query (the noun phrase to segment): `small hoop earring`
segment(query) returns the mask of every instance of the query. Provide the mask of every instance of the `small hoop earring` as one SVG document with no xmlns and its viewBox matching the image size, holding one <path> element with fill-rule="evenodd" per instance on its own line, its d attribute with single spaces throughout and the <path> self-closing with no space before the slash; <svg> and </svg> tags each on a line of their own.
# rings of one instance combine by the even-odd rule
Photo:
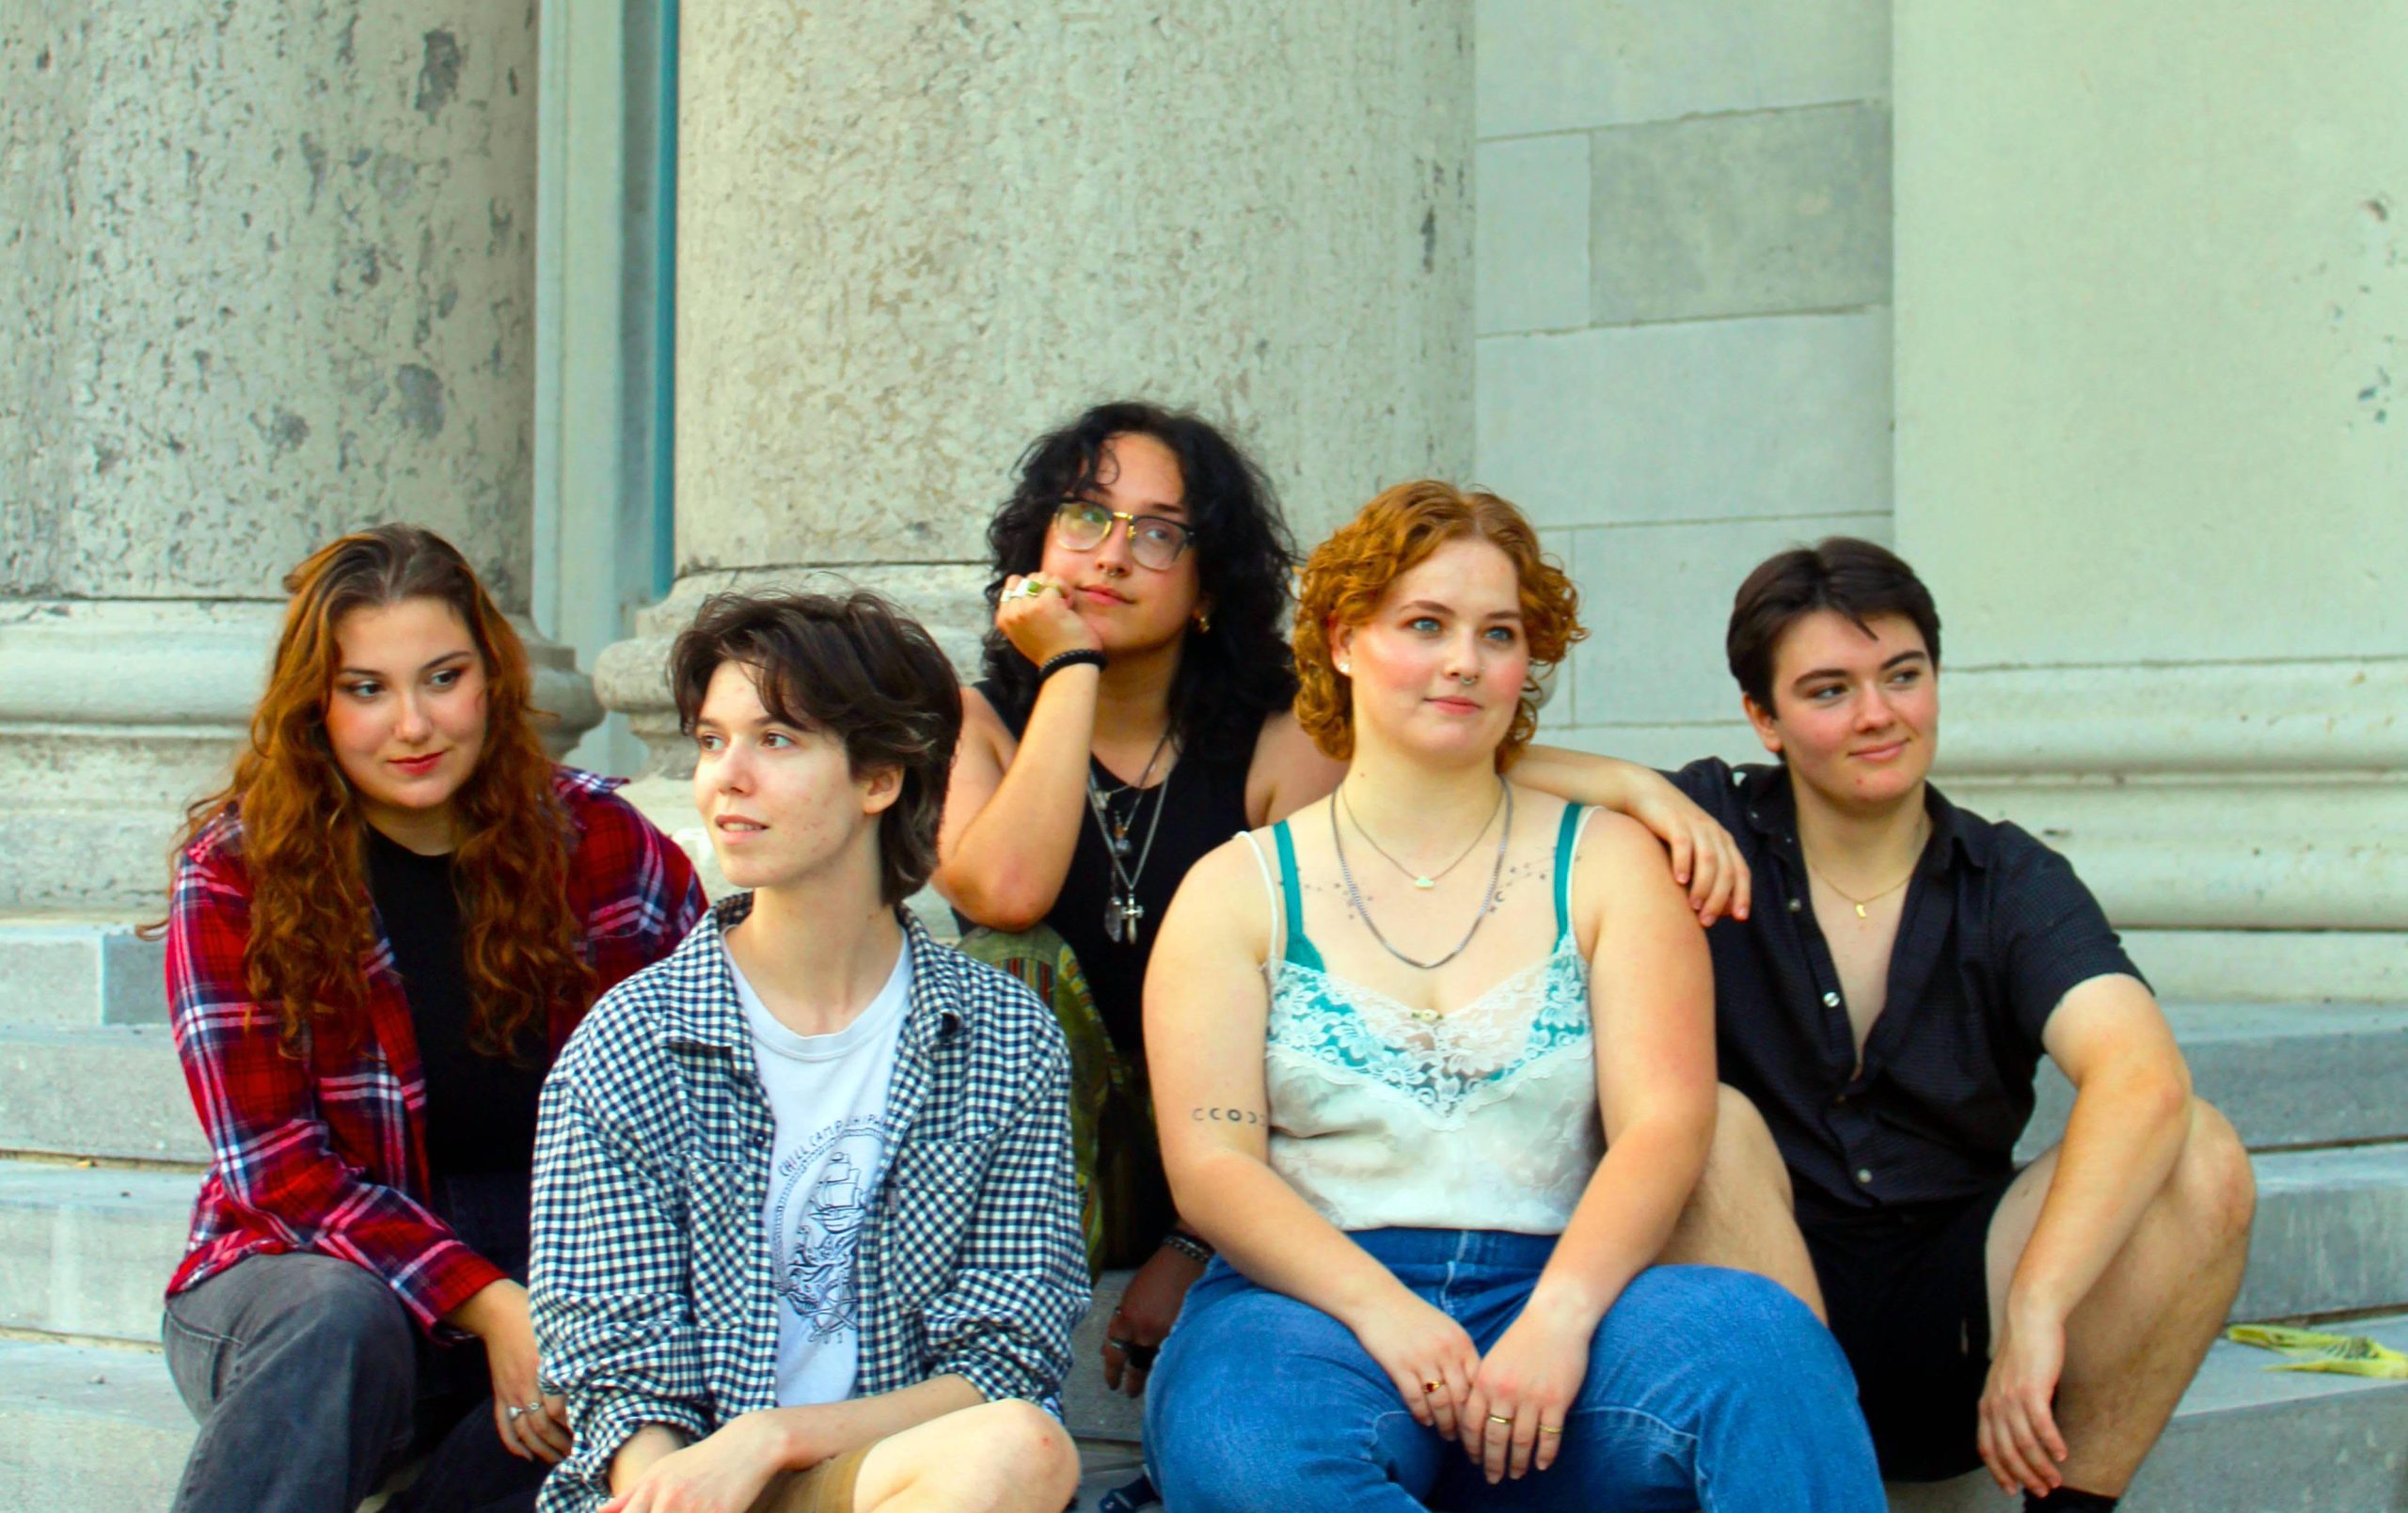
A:
<svg viewBox="0 0 2408 1513">
<path fill-rule="evenodd" d="M 1197 610 L 1193 617 L 1193 622 L 1198 634 L 1209 633 L 1211 628 L 1211 622 L 1209 613 L 1202 610 Z"/>
</svg>

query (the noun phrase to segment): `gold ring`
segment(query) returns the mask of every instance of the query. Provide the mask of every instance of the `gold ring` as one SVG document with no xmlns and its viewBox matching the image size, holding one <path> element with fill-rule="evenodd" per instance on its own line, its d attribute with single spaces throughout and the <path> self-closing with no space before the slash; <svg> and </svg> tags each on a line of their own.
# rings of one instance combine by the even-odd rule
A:
<svg viewBox="0 0 2408 1513">
<path fill-rule="evenodd" d="M 1493 1412 L 1487 1415 L 1487 1421 L 1492 1424 L 1504 1425 L 1510 1426 L 1513 1421 L 1511 1416 L 1497 1414 Z"/>
<path fill-rule="evenodd" d="M 1435 1394 L 1445 1386 L 1445 1382 L 1438 1380 L 1430 1380 L 1423 1383 L 1423 1388 L 1426 1395 Z"/>
<path fill-rule="evenodd" d="M 1537 1432 L 1543 1435 L 1560 1435 L 1561 1431 L 1560 1426 L 1552 1426 L 1542 1425 L 1538 1428 Z"/>
</svg>

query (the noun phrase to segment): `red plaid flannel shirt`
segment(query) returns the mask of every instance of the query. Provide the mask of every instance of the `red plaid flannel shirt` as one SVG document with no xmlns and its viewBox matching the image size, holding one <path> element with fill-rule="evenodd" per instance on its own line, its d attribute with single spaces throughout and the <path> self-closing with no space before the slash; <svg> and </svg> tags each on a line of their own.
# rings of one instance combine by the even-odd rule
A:
<svg viewBox="0 0 2408 1513">
<path fill-rule="evenodd" d="M 462 1243 L 429 1207 L 423 1122 L 425 1092 L 410 1011 L 388 943 L 380 938 L 365 960 L 369 1035 L 313 1037 L 299 1057 L 282 1049 L 277 1006 L 252 1001 L 244 972 L 251 891 L 240 855 L 238 820 L 228 816 L 208 827 L 178 857 L 167 933 L 166 973 L 174 1036 L 197 1111 L 214 1155 L 197 1201 L 187 1253 L 166 1288 L 170 1297 L 255 1253 L 309 1253 L 348 1259 L 385 1280 L 422 1328 L 432 1332 L 439 1319 L 503 1273 Z M 556 770 L 555 790 L 581 834 L 567 877 L 570 906 L 581 921 L 598 993 L 670 953 L 701 916 L 705 902 L 688 856 L 612 791 L 619 782 L 563 766 Z M 588 1005 L 552 1014 L 549 1047 L 557 1054 Z"/>
</svg>

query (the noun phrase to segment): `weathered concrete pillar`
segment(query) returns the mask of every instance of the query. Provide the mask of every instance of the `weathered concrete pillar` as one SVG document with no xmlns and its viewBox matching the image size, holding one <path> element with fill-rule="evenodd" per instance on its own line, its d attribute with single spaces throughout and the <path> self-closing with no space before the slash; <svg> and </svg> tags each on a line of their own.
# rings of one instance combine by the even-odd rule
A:
<svg viewBox="0 0 2408 1513">
<path fill-rule="evenodd" d="M 1195 407 L 1232 427 L 1271 472 L 1307 545 L 1385 483 L 1429 472 L 1464 476 L 1471 450 L 1470 153 L 1472 91 L 1469 0 L 1299 7 L 1285 0 L 1206 0 L 1172 7 L 1062 8 L 1023 0 L 972 8 L 906 1 L 779 12 L 690 6 L 681 44 L 676 587 L 596 668 L 602 698 L 652 740 L 657 775 L 690 770 L 669 729 L 661 654 L 706 591 L 832 571 L 893 594 L 927 620 L 967 664 L 983 623 L 984 528 L 1022 445 L 1089 402 L 1132 392 Z M 657 787 L 657 818 L 692 827 L 680 784 Z"/>
<path fill-rule="evenodd" d="M 0 11 L 0 910 L 148 911 L 158 906 L 175 812 L 217 777 L 260 686 L 286 568 L 327 538 L 368 522 L 406 518 L 460 544 L 511 612 L 527 607 L 535 116 L 533 9 L 468 0 L 232 6 L 176 12 L 80 0 L 27 0 Z M 598 717 L 588 688 L 558 649 L 538 646 L 539 697 L 574 734 Z"/>
<path fill-rule="evenodd" d="M 2362 8 L 2294 10 L 2272 29 L 2248 7 L 1901 0 L 1895 8 L 1897 543 L 1934 585 L 1945 621 L 1943 779 L 1975 807 L 2019 818 L 2073 857 L 2164 992 L 2223 998 L 2399 997 L 2408 979 L 2408 102 L 2396 87 L 2408 15 Z"/>
</svg>

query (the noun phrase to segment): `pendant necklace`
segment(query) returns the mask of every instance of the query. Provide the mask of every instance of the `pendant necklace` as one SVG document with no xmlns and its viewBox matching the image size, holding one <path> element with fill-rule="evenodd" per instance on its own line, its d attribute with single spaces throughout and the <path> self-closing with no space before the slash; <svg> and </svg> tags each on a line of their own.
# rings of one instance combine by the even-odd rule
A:
<svg viewBox="0 0 2408 1513">
<path fill-rule="evenodd" d="M 1144 786 L 1168 742 L 1167 729 L 1136 783 L 1118 785 L 1108 797 L 1095 780 L 1091 764 L 1086 780 L 1087 801 L 1102 836 L 1112 875 L 1103 918 L 1106 938 L 1116 944 L 1138 945 L 1145 910 L 1135 894 L 1136 882 L 1147 865 L 1166 801 L 1167 788 L 1175 770 L 1166 772 L 1161 784 L 1149 790 Z M 1131 849 L 1128 833 L 1133 824 L 1137 808 L 1149 791 L 1154 795 L 1154 810 L 1133 867 L 1124 867 L 1123 859 Z M 1110 807 L 1113 799 L 1133 789 L 1136 795 L 1124 820 L 1115 817 Z"/>
<path fill-rule="evenodd" d="M 1454 948 L 1433 961 L 1421 961 L 1400 951 L 1384 936 L 1368 911 L 1348 863 L 1338 821 L 1338 805 L 1333 804 L 1329 811 L 1334 849 L 1350 905 L 1365 923 L 1374 940 L 1393 957 L 1417 969 L 1433 970 L 1455 959 L 1467 948 L 1482 922 L 1496 906 L 1498 883 L 1511 837 L 1513 804 L 1511 786 L 1499 778 L 1504 820 L 1490 877 L 1469 928 Z"/>
<path fill-rule="evenodd" d="M 1404 865 L 1377 842 L 1352 809 L 1346 789 L 1341 782 L 1339 792 L 1339 800 L 1345 807 L 1346 818 L 1376 853 L 1407 877 L 1417 890 L 1428 890 L 1470 855 L 1507 801 L 1505 786 L 1500 782 L 1500 795 L 1488 818 L 1454 859 L 1433 874 L 1419 875 Z"/>
<path fill-rule="evenodd" d="M 1928 836 L 1928 823 L 1927 819 L 1916 843 L 1917 862 L 1898 880 L 1874 893 L 1861 898 L 1842 889 L 1810 860 L 1804 862 L 1811 875 L 1854 906 L 1855 916 L 1861 920 L 1868 918 L 1867 906 L 1906 886 L 1912 878 L 1920 863 L 1920 854 Z M 1799 853 L 1802 859 L 1804 853 L 1801 845 Z"/>
</svg>

